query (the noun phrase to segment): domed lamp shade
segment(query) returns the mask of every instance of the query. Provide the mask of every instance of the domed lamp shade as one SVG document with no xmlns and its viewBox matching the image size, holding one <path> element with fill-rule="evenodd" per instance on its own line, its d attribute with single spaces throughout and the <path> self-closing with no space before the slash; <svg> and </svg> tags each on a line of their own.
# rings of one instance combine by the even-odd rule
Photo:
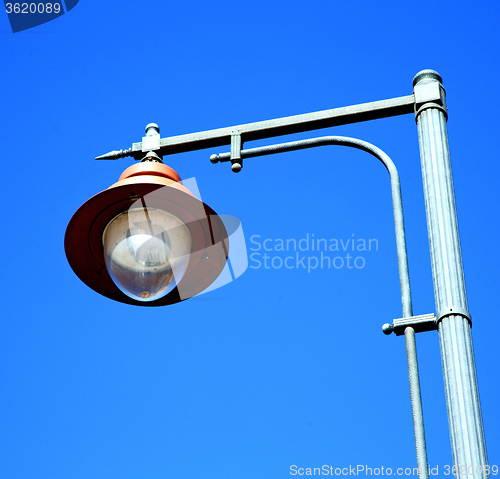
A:
<svg viewBox="0 0 500 479">
<path fill-rule="evenodd" d="M 229 251 L 228 235 L 222 220 L 210 207 L 194 197 L 190 191 L 184 187 L 178 174 L 168 166 L 155 162 L 142 162 L 125 170 L 118 182 L 89 200 L 79 208 L 71 220 L 66 231 L 65 246 L 68 261 L 73 270 L 82 281 L 100 294 L 120 302 L 144 306 L 159 306 L 171 304 L 187 299 L 200 293 L 214 282 L 225 267 Z"/>
</svg>

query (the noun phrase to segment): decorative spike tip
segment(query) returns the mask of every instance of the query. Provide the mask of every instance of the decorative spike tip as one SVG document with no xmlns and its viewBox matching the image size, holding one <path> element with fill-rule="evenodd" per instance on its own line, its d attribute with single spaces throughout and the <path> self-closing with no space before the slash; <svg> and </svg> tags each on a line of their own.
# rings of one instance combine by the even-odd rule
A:
<svg viewBox="0 0 500 479">
<path fill-rule="evenodd" d="M 115 150 L 103 155 L 99 156 L 94 159 L 98 160 L 115 160 L 126 157 L 131 155 L 132 150 L 131 148 L 127 150 Z"/>
</svg>

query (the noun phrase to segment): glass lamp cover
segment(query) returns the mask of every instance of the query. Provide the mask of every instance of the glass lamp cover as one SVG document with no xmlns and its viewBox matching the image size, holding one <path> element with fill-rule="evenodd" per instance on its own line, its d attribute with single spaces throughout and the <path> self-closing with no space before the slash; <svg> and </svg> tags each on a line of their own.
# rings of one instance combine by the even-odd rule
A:
<svg viewBox="0 0 500 479">
<path fill-rule="evenodd" d="M 131 298 L 142 302 L 153 301 L 166 295 L 175 288 L 182 278 L 187 268 L 191 251 L 192 239 L 189 231 L 185 224 L 177 217 L 166 211 L 154 208 L 135 208 L 119 214 L 109 222 L 103 234 L 104 255 L 107 269 L 113 281 L 121 291 Z"/>
</svg>

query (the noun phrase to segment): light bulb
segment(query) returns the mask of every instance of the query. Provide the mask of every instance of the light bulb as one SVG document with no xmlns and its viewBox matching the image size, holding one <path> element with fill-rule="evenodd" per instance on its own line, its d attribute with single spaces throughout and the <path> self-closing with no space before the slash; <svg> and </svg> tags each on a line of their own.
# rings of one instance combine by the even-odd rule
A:
<svg viewBox="0 0 500 479">
<path fill-rule="evenodd" d="M 111 278 L 120 290 L 132 299 L 144 302 L 156 300 L 166 295 L 174 289 L 181 280 L 187 268 L 191 251 L 192 240 L 190 232 L 184 223 L 177 217 L 166 211 L 155 208 L 134 208 L 118 215 L 109 222 L 103 234 L 104 255 L 107 269 Z"/>
</svg>

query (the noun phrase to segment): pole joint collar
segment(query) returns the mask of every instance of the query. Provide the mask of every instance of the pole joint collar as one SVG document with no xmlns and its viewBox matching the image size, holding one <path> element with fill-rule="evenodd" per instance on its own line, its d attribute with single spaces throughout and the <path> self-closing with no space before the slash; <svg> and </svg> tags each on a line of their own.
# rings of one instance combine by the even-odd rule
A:
<svg viewBox="0 0 500 479">
<path fill-rule="evenodd" d="M 439 75 L 435 72 L 428 72 L 427 75 L 424 75 L 414 83 L 414 100 L 415 120 L 417 120 L 421 112 L 429 108 L 436 108 L 442 111 L 447 119 L 448 115 L 447 114 L 445 91 L 441 84 Z M 431 73 L 436 73 L 436 75 L 431 75 Z"/>
<path fill-rule="evenodd" d="M 417 109 L 415 109 L 415 121 L 418 122 L 418 116 L 424 111 L 430 108 L 434 108 L 440 110 L 444 115 L 446 120 L 448 120 L 448 116 L 447 109 L 444 107 L 435 103 L 427 102 L 429 103 L 425 103 Z"/>
<path fill-rule="evenodd" d="M 436 325 L 444 318 L 450 316 L 461 316 L 467 319 L 472 328 L 472 323 L 471 316 L 467 309 L 462 307 L 454 306 L 449 306 L 442 309 L 437 313 L 436 318 Z"/>
</svg>

